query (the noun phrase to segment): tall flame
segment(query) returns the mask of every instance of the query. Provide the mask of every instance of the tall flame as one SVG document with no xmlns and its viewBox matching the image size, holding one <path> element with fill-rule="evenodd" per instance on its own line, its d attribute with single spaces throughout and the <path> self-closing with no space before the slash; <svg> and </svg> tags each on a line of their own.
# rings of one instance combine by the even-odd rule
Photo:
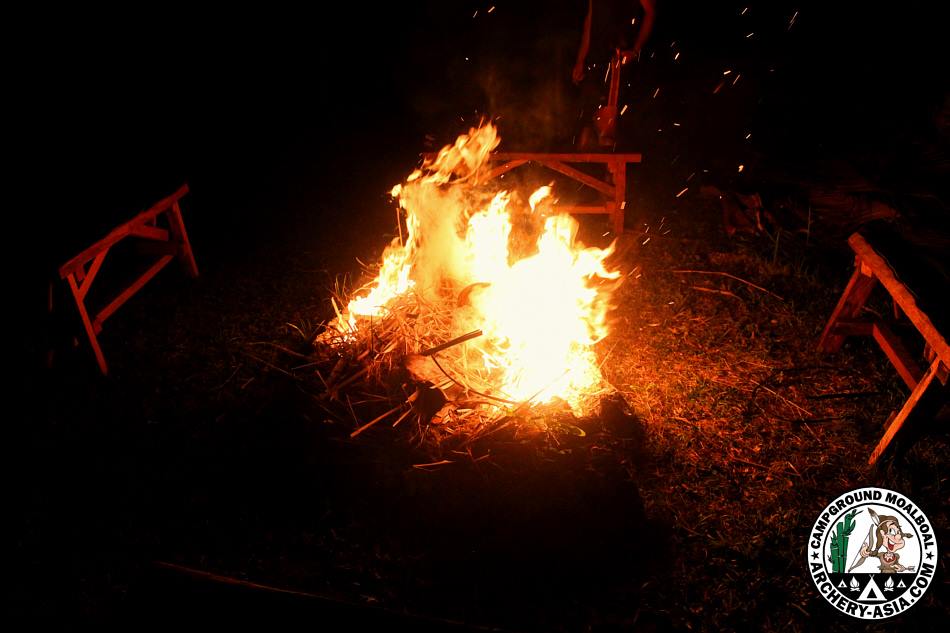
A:
<svg viewBox="0 0 950 633">
<path fill-rule="evenodd" d="M 475 358 L 494 393 L 513 401 L 547 402 L 559 396 L 578 411 L 583 396 L 605 386 L 592 347 L 607 335 L 606 319 L 612 284 L 604 282 L 619 278 L 619 271 L 609 270 L 605 262 L 614 249 L 586 248 L 576 242 L 577 222 L 567 214 L 544 217 L 541 212 L 551 195 L 551 187 L 541 187 L 528 198 L 529 208 L 513 224 L 513 200 L 521 197 L 506 191 L 489 194 L 475 185 L 480 170 L 499 141 L 495 127 L 487 124 L 460 137 L 391 191 L 404 213 L 407 235 L 405 241 L 396 240 L 385 250 L 377 277 L 360 295 L 352 299 L 334 324 L 339 331 L 356 332 L 368 317 L 385 316 L 392 301 L 410 291 L 432 298 L 446 293 L 446 288 L 460 298 L 451 319 L 456 335 L 480 328 L 484 335 L 467 343 L 466 357 Z"/>
</svg>

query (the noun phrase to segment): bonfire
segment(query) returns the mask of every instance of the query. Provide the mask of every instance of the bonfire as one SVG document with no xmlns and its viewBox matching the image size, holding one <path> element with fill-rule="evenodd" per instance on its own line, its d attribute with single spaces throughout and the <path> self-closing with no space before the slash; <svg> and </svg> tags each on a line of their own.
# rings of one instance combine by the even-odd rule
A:
<svg viewBox="0 0 950 633">
<path fill-rule="evenodd" d="M 488 123 L 461 136 L 391 190 L 399 206 L 399 233 L 369 273 L 369 281 L 348 295 L 339 292 L 332 300 L 336 316 L 314 340 L 314 365 L 324 393 L 323 407 L 329 412 L 347 411 L 355 425 L 354 436 L 387 419 L 394 427 L 409 421 L 420 441 L 455 436 L 466 442 L 529 419 L 529 411 L 558 411 L 560 416 L 588 416 L 603 394 L 611 390 L 601 373 L 594 346 L 608 335 L 609 300 L 621 277 L 607 262 L 614 249 L 586 247 L 576 240 L 578 224 L 570 215 L 557 213 L 552 186 L 544 186 L 531 193 L 492 189 L 479 181 L 488 157 L 500 141 L 495 127 Z"/>
</svg>

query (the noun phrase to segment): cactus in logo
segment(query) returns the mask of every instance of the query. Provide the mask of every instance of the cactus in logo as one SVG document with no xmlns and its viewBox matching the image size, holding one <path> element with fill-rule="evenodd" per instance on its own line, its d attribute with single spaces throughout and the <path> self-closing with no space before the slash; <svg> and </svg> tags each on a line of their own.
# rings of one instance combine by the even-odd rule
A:
<svg viewBox="0 0 950 633">
<path fill-rule="evenodd" d="M 858 511 L 855 509 L 845 515 L 843 519 L 837 523 L 836 529 L 831 535 L 831 554 L 828 559 L 832 564 L 832 573 L 845 573 L 847 564 L 848 542 L 850 536 L 854 530 L 856 525 L 854 518 Z"/>
</svg>

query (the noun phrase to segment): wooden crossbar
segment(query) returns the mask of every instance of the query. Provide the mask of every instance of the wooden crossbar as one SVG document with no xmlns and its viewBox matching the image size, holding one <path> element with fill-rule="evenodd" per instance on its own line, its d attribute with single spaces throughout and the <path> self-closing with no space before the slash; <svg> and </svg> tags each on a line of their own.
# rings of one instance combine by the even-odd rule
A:
<svg viewBox="0 0 950 633">
<path fill-rule="evenodd" d="M 62 265 L 59 270 L 60 277 L 68 282 L 82 322 L 99 367 L 103 374 L 108 374 L 108 366 L 98 340 L 104 322 L 172 260 L 177 257 L 188 274 L 193 277 L 198 277 L 198 271 L 181 214 L 180 199 L 190 191 L 186 183 L 172 194 L 118 227 Z M 86 304 L 87 295 L 111 248 L 126 237 L 142 238 L 156 244 L 165 252 L 147 270 L 128 286 L 124 288 L 103 308 L 92 317 Z M 159 217 L 166 217 L 168 224 L 168 229 L 157 227 Z"/>
<path fill-rule="evenodd" d="M 919 403 L 927 397 L 929 391 L 947 385 L 950 365 L 950 350 L 945 339 L 924 311 L 920 309 L 913 295 L 882 256 L 860 234 L 856 233 L 847 240 L 855 254 L 855 269 L 849 282 L 824 330 L 819 345 L 820 350 L 826 352 L 838 352 L 847 336 L 872 336 L 911 390 L 911 394 L 901 409 L 892 420 L 869 459 L 870 465 L 875 463 L 910 417 Z M 901 340 L 881 319 L 862 319 L 858 317 L 871 292 L 878 283 L 889 293 L 899 311 L 895 310 L 896 314 L 903 313 L 924 339 L 929 367 L 923 371 Z"/>
<path fill-rule="evenodd" d="M 642 153 L 546 153 L 524 152 L 497 152 L 489 155 L 489 169 L 477 175 L 479 182 L 487 182 L 525 164 L 533 162 L 560 173 L 597 191 L 604 197 L 604 203 L 600 205 L 555 205 L 558 210 L 574 214 L 604 214 L 610 216 L 613 232 L 617 235 L 622 234 L 624 229 L 626 201 L 626 169 L 628 164 L 642 162 Z M 570 164 L 604 164 L 607 170 L 607 179 L 603 180 L 589 174 Z M 422 156 L 428 160 L 435 160 L 437 153 L 427 153 Z"/>
</svg>

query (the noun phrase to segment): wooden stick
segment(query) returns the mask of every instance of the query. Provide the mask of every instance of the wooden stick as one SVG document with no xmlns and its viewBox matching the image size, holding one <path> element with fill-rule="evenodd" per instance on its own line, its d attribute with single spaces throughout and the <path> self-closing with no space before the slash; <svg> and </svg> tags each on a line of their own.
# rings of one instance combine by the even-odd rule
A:
<svg viewBox="0 0 950 633">
<path fill-rule="evenodd" d="M 394 428 L 404 420 L 413 410 L 412 408 L 408 408 L 393 424 L 392 427 Z"/>
<path fill-rule="evenodd" d="M 675 270 L 669 270 L 668 272 L 679 274 L 702 274 L 723 276 L 743 283 L 753 288 L 766 293 L 784 302 L 784 298 L 764 288 L 746 280 L 726 272 L 716 271 L 688 270 L 679 269 Z"/>
<path fill-rule="evenodd" d="M 729 296 L 741 300 L 739 296 L 734 293 L 730 291 L 699 286 L 691 286 L 691 288 L 698 291 Z"/>
<path fill-rule="evenodd" d="M 473 331 L 450 340 L 442 344 L 430 348 L 419 353 L 422 356 L 429 356 L 454 346 L 483 335 L 483 331 L 479 329 Z"/>
<path fill-rule="evenodd" d="M 440 466 L 455 463 L 450 460 L 444 459 L 436 462 L 427 463 L 415 464 L 414 463 L 413 468 L 422 470 L 426 470 L 432 467 Z"/>
<path fill-rule="evenodd" d="M 398 410 L 404 405 L 402 403 L 360 427 L 350 434 L 350 438 L 354 438 L 369 428 Z"/>
</svg>

